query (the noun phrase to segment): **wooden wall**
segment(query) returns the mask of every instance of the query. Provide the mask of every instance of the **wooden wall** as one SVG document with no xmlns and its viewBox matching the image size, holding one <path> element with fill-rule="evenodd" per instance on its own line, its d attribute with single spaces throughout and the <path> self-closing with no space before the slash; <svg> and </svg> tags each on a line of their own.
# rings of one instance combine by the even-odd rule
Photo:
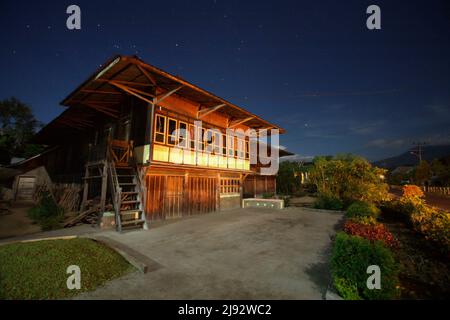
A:
<svg viewBox="0 0 450 320">
<path fill-rule="evenodd" d="M 276 176 L 251 175 L 247 177 L 244 181 L 243 185 L 243 189 L 244 197 L 257 197 L 262 195 L 266 193 L 271 193 L 276 194 Z"/>
<path fill-rule="evenodd" d="M 218 178 L 215 176 L 193 176 L 186 174 L 182 175 L 170 174 L 155 174 L 150 173 L 146 177 L 147 194 L 146 203 L 146 216 L 148 220 L 168 219 L 216 211 L 218 208 Z"/>
</svg>

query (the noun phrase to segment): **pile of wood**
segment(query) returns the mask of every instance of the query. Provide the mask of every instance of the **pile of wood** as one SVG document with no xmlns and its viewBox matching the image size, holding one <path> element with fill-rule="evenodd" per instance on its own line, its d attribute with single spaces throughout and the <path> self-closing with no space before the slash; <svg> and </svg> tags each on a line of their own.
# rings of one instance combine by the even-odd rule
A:
<svg viewBox="0 0 450 320">
<path fill-rule="evenodd" d="M 93 224 L 97 224 L 99 216 L 100 209 L 100 205 L 93 205 L 78 215 L 69 219 L 64 225 L 64 228 L 71 227 L 82 223 Z"/>
<path fill-rule="evenodd" d="M 53 193 L 55 200 L 59 206 L 63 208 L 65 212 L 70 212 L 77 211 L 79 206 L 80 201 L 80 197 L 81 187 L 77 185 L 71 184 L 69 185 L 55 185 L 53 189 Z"/>
</svg>

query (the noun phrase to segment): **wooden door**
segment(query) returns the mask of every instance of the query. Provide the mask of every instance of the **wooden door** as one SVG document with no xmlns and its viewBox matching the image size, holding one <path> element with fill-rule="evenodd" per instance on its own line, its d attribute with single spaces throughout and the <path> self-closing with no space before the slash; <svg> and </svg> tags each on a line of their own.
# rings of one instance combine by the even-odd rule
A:
<svg viewBox="0 0 450 320">
<path fill-rule="evenodd" d="M 32 176 L 19 176 L 18 179 L 17 187 L 16 200 L 32 200 L 35 188 L 36 181 L 36 177 Z"/>
</svg>

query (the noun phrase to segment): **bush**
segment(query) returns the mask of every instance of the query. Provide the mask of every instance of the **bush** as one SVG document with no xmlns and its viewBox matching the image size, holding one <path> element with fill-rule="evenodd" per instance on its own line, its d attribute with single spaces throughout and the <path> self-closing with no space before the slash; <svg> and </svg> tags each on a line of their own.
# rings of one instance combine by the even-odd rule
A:
<svg viewBox="0 0 450 320">
<path fill-rule="evenodd" d="M 353 203 L 349 206 L 347 210 L 346 215 L 348 218 L 371 217 L 375 218 L 379 215 L 380 211 L 376 206 L 370 203 L 365 202 L 361 201 L 358 201 Z"/>
<path fill-rule="evenodd" d="M 383 177 L 386 173 L 386 170 L 372 166 L 368 161 L 363 158 L 350 155 L 342 155 L 334 157 L 317 157 L 314 161 L 314 165 L 309 174 L 309 180 L 316 186 L 318 194 L 332 194 L 333 196 L 342 200 L 345 206 L 349 205 L 355 201 L 365 201 L 374 203 L 378 203 L 389 198 L 388 185 L 384 182 Z"/>
<path fill-rule="evenodd" d="M 28 213 L 29 218 L 36 222 L 41 226 L 42 230 L 50 230 L 59 228 L 62 221 L 64 217 L 64 213 L 62 208 L 58 206 L 49 192 L 44 192 L 41 196 L 41 198 L 36 206 L 28 210 L 27 215 Z"/>
<path fill-rule="evenodd" d="M 359 236 L 368 240 L 372 242 L 377 241 L 381 241 L 385 245 L 389 247 L 394 248 L 398 247 L 398 242 L 390 232 L 386 228 L 383 224 L 367 225 L 356 223 L 351 221 L 347 221 L 344 227 L 344 231 L 350 235 Z"/>
<path fill-rule="evenodd" d="M 337 234 L 333 250 L 331 260 L 331 267 L 333 279 L 345 279 L 343 280 L 338 280 L 336 287 L 341 295 L 348 295 L 347 289 L 353 285 L 356 286 L 358 295 L 363 298 L 370 299 L 392 299 L 397 297 L 399 292 L 397 288 L 399 267 L 391 251 L 378 241 L 373 243 L 368 240 L 355 236 L 351 236 L 341 232 Z M 374 289 L 372 290 L 368 289 L 366 284 L 368 276 L 367 269 L 371 265 L 379 265 L 381 272 L 381 290 Z M 343 288 L 342 283 L 348 284 Z"/>
<path fill-rule="evenodd" d="M 343 298 L 346 300 L 361 300 L 361 298 L 358 293 L 358 289 L 355 283 L 352 282 L 343 278 L 335 277 L 333 279 L 334 286 L 341 296 Z"/>
<path fill-rule="evenodd" d="M 272 193 L 263 193 L 262 196 L 263 199 L 270 199 L 274 198 L 274 195 L 276 194 Z"/>
<path fill-rule="evenodd" d="M 322 194 L 319 196 L 314 204 L 314 207 L 318 209 L 337 210 L 342 210 L 344 206 L 343 201 L 338 198 L 332 195 L 328 195 Z"/>
<path fill-rule="evenodd" d="M 348 219 L 348 221 L 359 224 L 367 226 L 374 226 L 379 224 L 376 219 L 376 218 L 369 216 L 370 217 L 362 216 L 356 216 L 358 217 L 353 217 Z"/>
</svg>

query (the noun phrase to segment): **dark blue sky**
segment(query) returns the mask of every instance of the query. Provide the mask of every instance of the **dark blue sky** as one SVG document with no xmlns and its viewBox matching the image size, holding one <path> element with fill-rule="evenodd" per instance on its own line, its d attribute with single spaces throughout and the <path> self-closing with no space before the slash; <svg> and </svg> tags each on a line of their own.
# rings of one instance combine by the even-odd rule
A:
<svg viewBox="0 0 450 320">
<path fill-rule="evenodd" d="M 431 144 L 450 143 L 450 1 L 227 1 L 223 0 L 189 1 L 0 1 L 0 99 L 15 96 L 32 106 L 37 117 L 46 124 L 63 110 L 59 102 L 107 59 L 116 53 L 137 55 L 147 62 L 180 76 L 285 128 L 287 132 L 280 142 L 290 150 L 303 156 L 349 152 L 360 154 L 374 160 L 402 152 L 411 146 L 412 141 L 426 141 Z M 70 32 L 66 27 L 66 8 L 71 4 L 80 5 L 82 13 L 82 30 Z M 371 31 L 366 28 L 366 8 L 371 4 L 380 5 L 382 14 L 382 30 Z"/>
</svg>

